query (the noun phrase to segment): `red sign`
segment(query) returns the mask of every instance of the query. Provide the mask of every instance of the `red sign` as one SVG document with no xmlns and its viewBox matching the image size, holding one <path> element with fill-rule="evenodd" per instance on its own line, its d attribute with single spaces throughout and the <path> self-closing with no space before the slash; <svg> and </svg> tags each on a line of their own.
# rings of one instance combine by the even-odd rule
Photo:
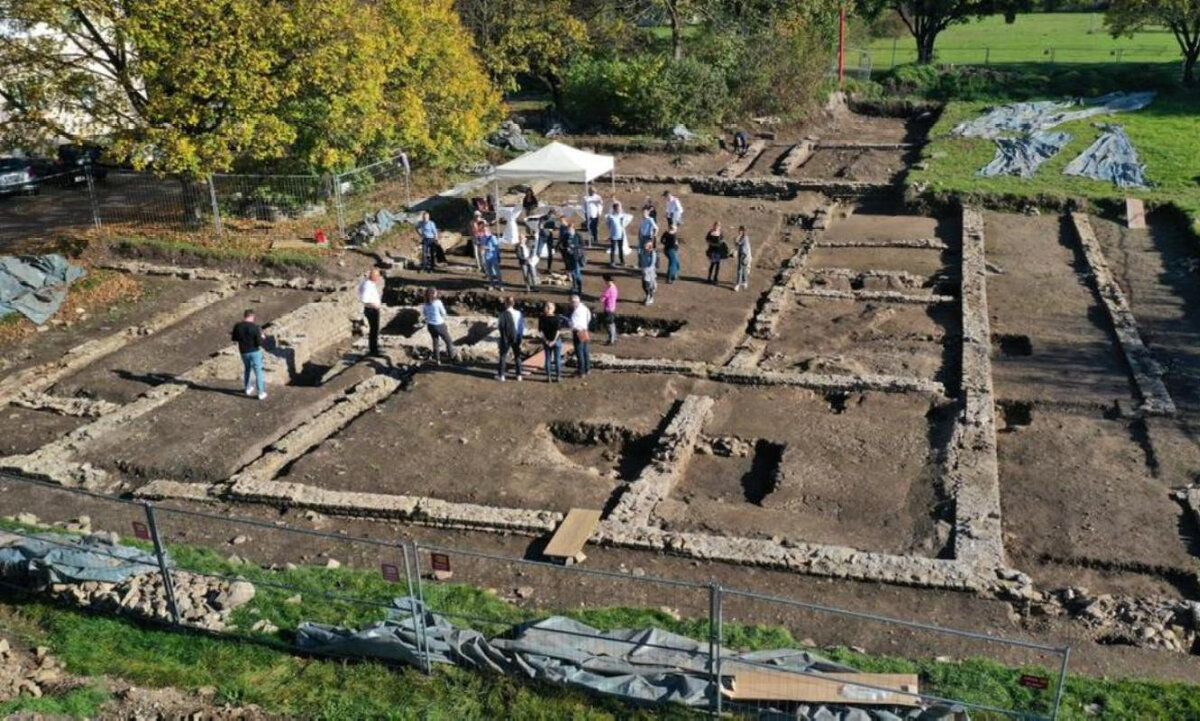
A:
<svg viewBox="0 0 1200 721">
<path fill-rule="evenodd" d="M 399 568 L 395 564 L 381 563 L 381 572 L 384 579 L 389 582 L 396 583 L 400 580 Z"/>
<path fill-rule="evenodd" d="M 133 533 L 136 538 L 143 540 L 150 540 L 150 534 L 147 525 L 141 522 L 134 521 L 132 524 Z"/>
<path fill-rule="evenodd" d="M 450 558 L 447 554 L 439 553 L 431 553 L 430 557 L 432 569 L 436 572 L 440 572 L 447 573 L 451 572 Z"/>
<path fill-rule="evenodd" d="M 1049 688 L 1050 682 L 1049 678 L 1039 676 L 1027 675 L 1021 675 L 1019 682 L 1022 686 L 1033 689 L 1040 690 L 1045 690 Z"/>
</svg>

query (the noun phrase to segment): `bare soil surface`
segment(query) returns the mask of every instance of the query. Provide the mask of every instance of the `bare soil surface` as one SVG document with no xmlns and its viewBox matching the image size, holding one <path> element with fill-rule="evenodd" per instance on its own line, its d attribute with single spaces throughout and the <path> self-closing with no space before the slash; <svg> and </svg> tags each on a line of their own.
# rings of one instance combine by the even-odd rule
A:
<svg viewBox="0 0 1200 721">
<path fill-rule="evenodd" d="M 188 317 L 140 342 L 132 344 L 94 363 L 57 383 L 50 392 L 64 397 L 81 396 L 106 400 L 117 403 L 127 403 L 151 387 L 190 370 L 198 361 L 229 345 L 230 330 L 242 317 L 244 310 L 255 309 L 259 323 L 269 335 L 271 321 L 316 298 L 314 294 L 294 290 L 263 288 L 240 292 Z"/>
<path fill-rule="evenodd" d="M 713 175 L 737 158 L 732 152 L 716 151 L 709 153 L 691 153 L 681 154 L 659 153 L 637 153 L 621 155 L 617 171 L 622 175 L 673 175 L 677 176 L 696 175 Z"/>
<path fill-rule="evenodd" d="M 905 305 L 890 303 L 861 302 L 800 297 L 784 322 L 786 331 L 768 343 L 762 366 L 773 370 L 830 371 L 852 374 L 870 373 L 916 377 L 941 381 L 947 388 L 953 388 L 956 382 L 951 371 L 959 366 L 954 352 L 958 335 L 958 315 L 953 305 Z"/>
<path fill-rule="evenodd" d="M 92 313 L 87 319 L 75 322 L 71 327 L 47 326 L 47 330 L 25 338 L 9 346 L 0 348 L 0 372 L 9 373 L 58 359 L 68 350 L 89 340 L 110 335 L 146 321 L 169 308 L 182 303 L 213 288 L 215 284 L 202 281 L 187 281 L 155 277 L 138 279 L 143 289 L 142 297 L 136 302 L 118 304 L 102 313 Z"/>
<path fill-rule="evenodd" d="M 267 445 L 313 415 L 312 408 L 324 398 L 342 392 L 374 371 L 365 363 L 343 373 L 324 386 L 312 387 L 294 385 L 268 386 L 268 398 L 262 401 L 244 396 L 241 377 L 217 381 L 206 387 L 197 387 L 95 442 L 82 456 L 98 467 L 122 472 L 136 483 L 161 478 L 201 481 L 222 481 L 247 463 L 260 456 Z"/>
<path fill-rule="evenodd" d="M 659 509 L 669 528 L 733 535 L 846 545 L 879 552 L 934 554 L 941 550 L 932 539 L 936 502 L 931 442 L 939 431 L 931 426 L 929 403 L 920 398 L 881 394 L 860 394 L 829 398 L 796 388 L 743 392 L 718 404 L 708 431 L 713 436 L 732 436 L 757 441 L 755 452 L 746 457 L 701 456 L 692 462 L 670 501 Z M 880 423 L 890 429 L 885 438 L 876 435 Z"/>
<path fill-rule="evenodd" d="M 1008 551 L 1017 559 L 1044 557 L 1077 564 L 1123 567 L 1176 569 L 1182 574 L 1195 567 L 1195 561 L 1179 531 L 1183 510 L 1170 497 L 1167 488 L 1148 474 L 1145 451 L 1138 443 L 1127 421 L 1035 409 L 1030 424 L 999 435 L 1001 487 Z"/>
<path fill-rule="evenodd" d="M 1093 290 L 1077 239 L 1060 218 L 990 213 L 985 215 L 988 261 L 1005 272 L 988 277 L 988 295 L 994 345 L 993 372 L 998 398 L 1034 402 L 1055 402 L 1111 407 L 1118 401 L 1130 403 L 1133 392 L 1120 350 L 1105 311 Z"/>
<path fill-rule="evenodd" d="M 28 409 L 10 405 L 0 410 L 0 454 L 7 455 L 27 454 L 82 425 L 88 419 L 69 417 L 46 411 Z"/>
<path fill-rule="evenodd" d="M 790 174 L 794 177 L 846 180 L 868 182 L 886 183 L 895 181 L 906 169 L 905 158 L 908 152 L 901 150 L 841 149 L 818 149 L 805 163 Z"/>
</svg>

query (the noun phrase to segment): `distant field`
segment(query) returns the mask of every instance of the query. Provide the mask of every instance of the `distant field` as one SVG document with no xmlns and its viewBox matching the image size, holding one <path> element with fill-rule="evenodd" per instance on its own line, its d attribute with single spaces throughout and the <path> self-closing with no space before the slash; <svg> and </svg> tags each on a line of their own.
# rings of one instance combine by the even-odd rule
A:
<svg viewBox="0 0 1200 721">
<path fill-rule="evenodd" d="M 1139 33 L 1131 38 L 1113 38 L 1105 30 L 1102 13 L 1035 13 L 1018 15 L 1014 24 L 1006 24 L 1002 16 L 990 16 L 980 20 L 950 27 L 939 36 L 936 47 L 938 63 L 981 65 L 1024 62 L 1085 63 L 1130 62 L 1168 62 L 1180 57 L 1178 46 L 1169 31 L 1158 28 Z M 883 38 L 872 41 L 869 47 L 871 66 L 876 69 L 889 68 L 893 63 L 893 46 L 895 64 L 911 63 L 916 59 L 915 41 L 906 35 L 897 39 Z M 866 63 L 856 50 L 848 56 L 848 65 L 856 67 Z"/>
</svg>

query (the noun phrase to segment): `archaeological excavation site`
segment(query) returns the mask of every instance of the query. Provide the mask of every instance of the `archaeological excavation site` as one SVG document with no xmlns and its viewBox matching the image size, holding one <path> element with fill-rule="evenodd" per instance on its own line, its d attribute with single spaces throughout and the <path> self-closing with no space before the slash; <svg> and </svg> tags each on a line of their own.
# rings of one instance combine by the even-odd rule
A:
<svg viewBox="0 0 1200 721">
<path fill-rule="evenodd" d="M 504 291 L 489 290 L 463 237 L 471 192 L 434 194 L 425 205 L 443 231 L 448 263 L 423 273 L 412 231 L 301 276 L 162 257 L 107 254 L 90 266 L 141 284 L 140 300 L 38 333 L 4 349 L 0 397 L 0 504 L 10 519 L 46 527 L 137 536 L 144 501 L 157 508 L 155 542 L 208 548 L 228 562 L 265 567 L 346 567 L 387 576 L 411 541 L 422 545 L 414 572 L 427 584 L 467 584 L 540 609 L 645 606 L 685 620 L 711 613 L 703 586 L 740 590 L 724 601 L 724 623 L 778 624 L 806 643 L 901 657 L 990 657 L 1013 664 L 1053 665 L 1036 650 L 1070 646 L 1072 672 L 1097 676 L 1135 669 L 1140 677 L 1197 682 L 1200 640 L 1200 246 L 1171 212 L 1150 212 L 1142 228 L 1094 208 L 922 202 L 902 190 L 934 118 L 920 108 L 902 117 L 856 114 L 757 137 L 743 159 L 722 150 L 615 152 L 615 180 L 597 181 L 596 192 L 634 212 L 672 192 L 684 204 L 678 282 L 660 280 L 654 305 L 642 304 L 641 276 L 633 267 L 609 269 L 606 244 L 588 249 L 581 299 L 593 312 L 590 374 L 577 378 L 571 341 L 564 342 L 564 381 L 548 384 L 540 360 L 528 359 L 523 383 L 496 382 L 504 297 L 527 315 L 525 356 L 536 351 L 537 317 L 546 301 L 569 313 L 569 278 L 556 257 L 533 291 L 523 287 L 516 253 L 503 251 Z M 251 307 L 266 332 L 267 399 L 247 398 L 229 328 Z M 730 240 L 743 225 L 754 247 L 748 288 L 735 292 L 732 260 L 707 284 L 705 235 L 716 221 Z M 459 357 L 436 365 L 421 309 L 427 288 L 439 290 Z M 370 355 L 357 284 L 373 266 L 384 274 L 380 354 Z M 599 307 L 604 273 L 615 275 L 618 342 L 607 346 Z M 544 204 L 578 203 L 582 184 L 535 183 Z M 525 187 L 501 187 L 501 206 L 518 205 Z M 925 625 L 961 629 L 978 636 L 936 636 Z M 653 578 L 693 584 L 675 591 Z M 995 649 L 990 636 L 1018 643 Z M 214 606 L 216 629 L 229 622 Z"/>
</svg>

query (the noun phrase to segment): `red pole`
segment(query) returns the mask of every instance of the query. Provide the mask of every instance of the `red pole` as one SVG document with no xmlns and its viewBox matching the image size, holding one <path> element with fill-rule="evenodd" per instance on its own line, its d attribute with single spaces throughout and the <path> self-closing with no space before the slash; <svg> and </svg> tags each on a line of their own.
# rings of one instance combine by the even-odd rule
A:
<svg viewBox="0 0 1200 721">
<path fill-rule="evenodd" d="M 845 60 L 845 44 L 846 22 L 846 13 L 844 4 L 840 7 L 839 22 L 838 68 L 838 75 L 839 87 L 844 86 Z"/>
</svg>

